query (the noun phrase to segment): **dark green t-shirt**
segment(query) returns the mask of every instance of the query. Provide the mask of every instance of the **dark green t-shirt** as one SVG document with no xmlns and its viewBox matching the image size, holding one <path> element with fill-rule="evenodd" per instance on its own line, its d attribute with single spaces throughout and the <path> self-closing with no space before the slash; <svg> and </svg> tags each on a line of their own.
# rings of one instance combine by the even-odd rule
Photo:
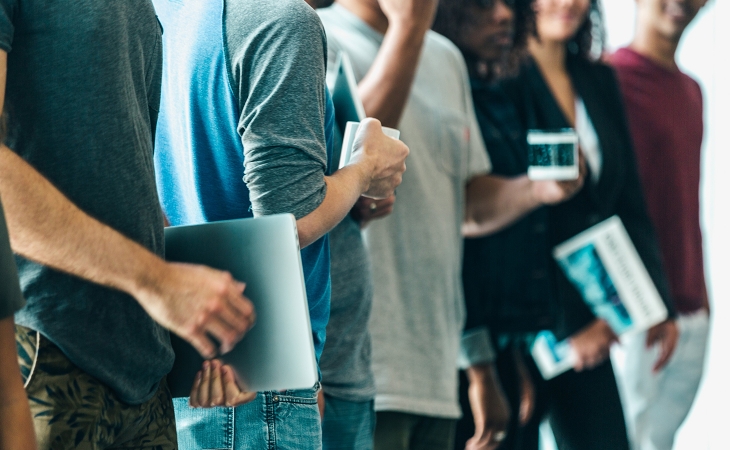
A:
<svg viewBox="0 0 730 450">
<path fill-rule="evenodd" d="M 0 203 L 0 320 L 5 319 L 11 316 L 22 307 L 24 303 L 18 281 L 18 276 L 16 267 L 10 247 L 3 209 Z"/>
<path fill-rule="evenodd" d="M 35 168 L 82 210 L 159 255 L 164 252 L 163 219 L 156 191 L 153 161 L 153 136 L 159 108 L 162 63 L 161 32 L 151 0 L 100 1 L 96 0 L 0 0 L 0 48 L 8 52 L 8 68 L 6 98 L 9 136 L 5 143 Z M 17 323 L 39 331 L 59 347 L 74 364 L 112 388 L 122 401 L 136 405 L 151 397 L 172 365 L 173 357 L 168 332 L 154 322 L 134 299 L 123 293 L 96 285 L 18 257 L 17 262 L 21 285 L 27 304 L 15 317 Z M 78 251 L 97 251 L 92 248 Z"/>
</svg>

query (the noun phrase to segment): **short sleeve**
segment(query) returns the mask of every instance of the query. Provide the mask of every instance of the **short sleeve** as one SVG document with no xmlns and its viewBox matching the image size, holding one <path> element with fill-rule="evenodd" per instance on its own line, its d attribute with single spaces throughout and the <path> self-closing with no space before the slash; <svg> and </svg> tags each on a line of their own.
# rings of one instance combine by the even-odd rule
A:
<svg viewBox="0 0 730 450">
<path fill-rule="evenodd" d="M 482 364 L 491 364 L 497 359 L 497 353 L 492 342 L 488 327 L 483 326 L 465 331 L 462 335 L 458 360 L 458 364 L 461 369 L 466 369 L 470 367 Z"/>
<path fill-rule="evenodd" d="M 468 121 L 469 131 L 468 166 L 467 180 L 479 175 L 484 175 L 492 172 L 492 165 L 484 141 L 475 111 L 468 73 L 463 57 L 459 56 L 459 70 L 460 68 L 463 89 L 464 101 Z"/>
<path fill-rule="evenodd" d="M 17 7 L 18 0 L 0 0 L 0 49 L 10 53 L 12 46 L 15 29 L 14 22 L 14 17 Z"/>
<path fill-rule="evenodd" d="M 249 190 L 252 207 L 256 216 L 284 213 L 294 214 L 298 219 L 312 213 L 322 202 L 326 194 L 325 174 L 327 163 L 327 154 L 325 133 L 326 89 L 325 73 L 327 46 L 324 30 L 317 14 L 306 3 L 299 0 L 283 0 L 275 7 L 267 8 L 264 15 L 249 14 L 246 9 L 229 13 L 226 19 L 227 58 L 231 65 L 231 80 L 240 111 L 238 130 L 241 135 L 244 150 L 245 182 Z"/>
<path fill-rule="evenodd" d="M 10 247 L 3 209 L 0 203 L 0 320 L 4 319 L 12 315 L 23 306 L 24 302 L 19 285 L 17 269 L 14 258 Z"/>
</svg>

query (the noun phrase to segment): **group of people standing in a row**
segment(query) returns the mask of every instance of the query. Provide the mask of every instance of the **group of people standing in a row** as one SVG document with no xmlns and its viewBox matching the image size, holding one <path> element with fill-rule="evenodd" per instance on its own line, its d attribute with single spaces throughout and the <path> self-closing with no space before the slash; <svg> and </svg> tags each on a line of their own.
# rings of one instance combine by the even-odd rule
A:
<svg viewBox="0 0 730 450">
<path fill-rule="evenodd" d="M 5 112 L 0 160 L 0 188 L 8 232 L 0 219 L 0 449 L 348 449 L 365 450 L 538 449 L 538 425 L 548 418 L 560 450 L 668 450 L 692 403 L 701 378 L 709 321 L 699 218 L 700 153 L 703 136 L 703 98 L 698 84 L 679 70 L 674 57 L 682 35 L 707 0 L 637 0 L 637 31 L 632 45 L 606 57 L 599 0 L 336 0 L 172 0 L 82 1 L 0 0 L 0 100 Z M 249 393 L 238 387 L 232 369 L 213 358 L 230 350 L 256 321 L 243 281 L 207 267 L 164 262 L 163 224 L 182 225 L 291 212 L 296 217 L 316 356 L 322 381 L 308 390 Z M 552 259 L 552 248 L 614 214 L 620 216 L 671 316 L 640 336 L 621 337 L 621 365 L 611 365 L 611 349 L 619 339 L 606 322 L 595 317 Z M 351 164 L 337 171 L 330 159 L 338 131 L 326 77 L 335 75 L 339 53 L 348 54 L 367 116 L 359 130 Z M 580 141 L 580 176 L 575 181 L 535 181 L 527 178 L 527 130 L 575 129 Z M 575 369 L 545 382 L 528 354 L 531 340 L 542 329 L 569 340 L 578 358 Z M 168 329 L 187 340 L 207 358 L 187 398 L 172 399 L 165 380 L 174 360 Z M 401 130 L 402 142 L 384 136 L 380 124 Z"/>
</svg>

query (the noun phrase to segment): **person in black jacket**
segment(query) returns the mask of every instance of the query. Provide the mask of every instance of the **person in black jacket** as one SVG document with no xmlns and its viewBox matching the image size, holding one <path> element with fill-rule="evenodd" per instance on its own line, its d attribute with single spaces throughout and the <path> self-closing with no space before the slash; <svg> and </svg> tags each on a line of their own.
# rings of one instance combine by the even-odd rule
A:
<svg viewBox="0 0 730 450">
<path fill-rule="evenodd" d="M 491 188 L 502 192 L 501 198 L 510 205 L 511 214 L 502 214 L 500 222 L 491 226 L 489 233 L 497 233 L 492 237 L 467 239 L 465 247 L 464 281 L 468 312 L 466 336 L 488 327 L 494 332 L 498 346 L 495 359 L 481 375 L 469 369 L 461 374 L 461 402 L 464 416 L 458 425 L 455 449 L 463 449 L 469 440 L 469 448 L 491 448 L 501 443 L 503 449 L 519 444 L 538 441 L 537 428 L 531 433 L 517 432 L 521 425 L 528 423 L 534 406 L 532 385 L 519 344 L 526 331 L 548 328 L 553 322 L 553 306 L 539 295 L 550 287 L 544 283 L 526 284 L 517 277 L 505 278 L 500 266 L 506 262 L 505 257 L 518 262 L 523 270 L 541 270 L 549 258 L 549 249 L 540 232 L 533 237 L 530 232 L 544 214 L 544 205 L 556 204 L 566 200 L 576 193 L 582 185 L 583 175 L 576 182 L 530 181 L 525 174 L 526 145 L 525 132 L 514 106 L 497 81 L 515 68 L 516 56 L 524 49 L 532 16 L 533 0 L 453 0 L 440 3 L 434 29 L 454 41 L 462 51 L 469 68 L 477 116 L 486 145 L 494 166 Z M 498 303 L 486 299 L 513 296 L 515 301 Z M 480 235 L 467 225 L 464 230 L 467 237 Z M 501 255 L 497 258 L 487 258 L 481 255 Z M 520 254 L 520 260 L 509 255 Z"/>
<path fill-rule="evenodd" d="M 496 174 L 517 177 L 527 170 L 526 129 L 578 128 L 589 173 L 584 187 L 573 199 L 558 205 L 533 208 L 517 223 L 487 238 L 467 240 L 465 247 L 464 280 L 468 316 L 466 329 L 488 325 L 500 341 L 518 341 L 532 331 L 551 328 L 560 339 L 569 337 L 580 358 L 576 369 L 548 382 L 537 381 L 537 411 L 524 429 L 516 428 L 517 414 L 513 418 L 507 439 L 500 448 L 537 448 L 539 421 L 547 415 L 561 449 L 622 449 L 628 446 L 620 401 L 608 355 L 616 337 L 605 322 L 596 319 L 551 258 L 551 248 L 615 213 L 620 216 L 670 311 L 672 310 L 654 234 L 645 210 L 630 139 L 614 75 L 608 67 L 593 60 L 592 53 L 600 54 L 600 20 L 598 2 L 587 0 L 535 0 L 534 36 L 529 39 L 530 55 L 517 76 L 496 88 L 483 79 L 500 72 L 478 58 L 479 50 L 495 44 L 495 40 L 474 38 L 495 23 L 487 20 L 476 26 L 460 26 L 450 37 L 461 47 L 470 62 L 475 106 Z M 512 361 L 496 361 L 512 407 L 519 403 L 520 387 Z M 650 331 L 655 341 L 660 341 L 669 356 L 676 340 L 676 328 L 671 320 Z M 518 15 L 528 11 L 531 5 L 513 0 L 509 2 Z M 472 10 L 464 19 L 467 23 L 479 17 Z M 472 438 L 467 448 L 496 448 L 487 446 L 479 447 Z"/>
</svg>

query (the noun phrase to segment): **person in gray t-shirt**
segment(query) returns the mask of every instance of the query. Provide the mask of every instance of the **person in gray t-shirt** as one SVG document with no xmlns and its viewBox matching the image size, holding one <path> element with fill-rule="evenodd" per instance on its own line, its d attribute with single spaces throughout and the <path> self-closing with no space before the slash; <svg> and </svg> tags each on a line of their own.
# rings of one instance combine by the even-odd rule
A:
<svg viewBox="0 0 730 450">
<path fill-rule="evenodd" d="M 242 295 L 244 286 L 225 273 L 203 267 L 168 264 L 163 261 L 163 218 L 157 197 L 152 161 L 152 144 L 159 102 L 161 74 L 161 30 L 150 0 L 103 2 L 87 0 L 0 0 L 0 93 L 5 92 L 8 114 L 8 135 L 0 149 L 0 187 L 26 306 L 16 314 L 16 342 L 23 351 L 18 353 L 40 448 L 61 444 L 79 447 L 157 442 L 160 448 L 175 448 L 172 403 L 164 381 L 173 359 L 167 328 L 187 339 L 208 357 L 217 352 L 207 333 L 216 338 L 224 352 L 231 348 L 252 324 L 254 307 Z"/>
</svg>

